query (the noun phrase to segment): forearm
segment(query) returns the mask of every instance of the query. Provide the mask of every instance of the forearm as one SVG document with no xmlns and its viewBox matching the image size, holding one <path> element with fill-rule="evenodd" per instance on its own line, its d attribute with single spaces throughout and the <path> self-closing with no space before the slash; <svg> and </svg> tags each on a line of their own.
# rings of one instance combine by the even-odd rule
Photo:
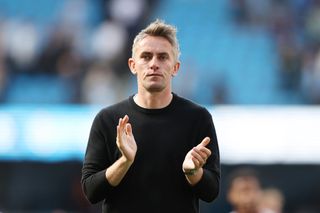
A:
<svg viewBox="0 0 320 213">
<path fill-rule="evenodd" d="M 115 187 L 119 184 L 129 169 L 132 163 L 128 162 L 122 157 L 121 157 L 106 169 L 97 172 L 97 165 L 93 163 L 85 163 L 83 169 L 82 185 L 85 194 L 88 200 L 92 203 L 96 203 L 104 199 L 109 196 L 113 189 Z"/>
<path fill-rule="evenodd" d="M 111 166 L 106 169 L 105 176 L 107 180 L 111 186 L 116 186 L 119 184 L 126 174 L 133 162 L 129 161 L 123 156 L 121 156 L 118 160 L 114 162 Z"/>
</svg>

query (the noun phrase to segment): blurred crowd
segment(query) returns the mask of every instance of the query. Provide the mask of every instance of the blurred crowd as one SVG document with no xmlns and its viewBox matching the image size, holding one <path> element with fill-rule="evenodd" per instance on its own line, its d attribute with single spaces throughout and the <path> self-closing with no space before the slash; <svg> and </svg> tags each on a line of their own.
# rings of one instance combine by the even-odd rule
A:
<svg viewBox="0 0 320 213">
<path fill-rule="evenodd" d="M 311 198 L 306 185 L 299 190 L 295 187 L 289 188 L 285 187 L 295 178 L 292 178 L 287 170 L 288 176 L 283 179 L 284 183 L 281 183 L 279 176 L 277 181 L 274 175 L 267 171 L 263 171 L 263 169 L 249 165 L 238 165 L 232 169 L 227 173 L 225 198 L 229 205 L 230 213 L 315 213 L 319 212 L 318 197 L 314 200 Z M 296 181 L 304 184 L 299 175 L 299 180 Z M 292 195 L 297 196 L 296 202 L 292 196 Z M 310 182 L 305 184 L 309 186 Z M 275 170 L 274 166 L 271 170 Z M 307 192 L 305 195 L 303 191 Z"/>
<path fill-rule="evenodd" d="M 269 187 L 263 188 L 260 178 L 258 175 L 257 171 L 249 167 L 239 167 L 233 171 L 229 175 L 228 186 L 227 199 L 230 204 L 232 209 L 232 213 L 283 213 L 285 203 L 285 199 L 283 194 L 281 190 L 276 187 Z"/>
<path fill-rule="evenodd" d="M 274 53 L 279 55 L 280 70 L 279 71 L 279 88 L 285 92 L 291 92 L 301 95 L 306 103 L 313 104 L 320 104 L 320 0 L 314 0 L 231 0 L 232 15 L 236 23 L 242 27 L 258 27 L 256 28 L 266 27 L 274 38 L 278 52 Z"/>
<path fill-rule="evenodd" d="M 147 0 L 97 0 L 93 1 L 83 0 L 75 1 L 69 0 L 59 1 L 61 6 L 58 11 L 45 14 L 41 16 L 21 16 L 7 12 L 5 5 L 13 2 L 20 7 L 19 1 L 2 0 L 0 7 L 0 103 L 68 103 L 111 104 L 134 92 L 134 77 L 130 74 L 127 64 L 127 60 L 130 56 L 133 37 L 138 31 L 149 22 L 153 14 L 153 9 L 157 7 L 157 1 Z M 304 103 L 320 105 L 320 0 L 231 0 L 231 8 L 230 13 L 239 27 L 250 28 L 267 28 L 274 39 L 278 50 L 275 54 L 279 56 L 279 91 L 290 94 L 294 93 L 301 97 Z M 41 10 L 32 12 L 41 14 Z M 221 99 L 213 102 L 221 103 Z M 47 5 L 50 8 L 50 1 Z"/>
<path fill-rule="evenodd" d="M 6 4 L 10 6 L 10 1 L 2 0 L 0 8 L 0 103 L 26 103 L 30 102 L 43 103 L 83 103 L 106 104 L 115 102 L 130 90 L 130 77 L 126 62 L 131 53 L 131 45 L 133 37 L 140 28 L 144 26 L 156 1 L 146 0 L 103 0 L 89 1 L 85 0 L 73 1 L 68 0 L 60 1 L 61 9 L 55 12 L 49 9 L 50 13 L 32 17 L 25 17 L 18 14 L 10 15 L 6 10 Z M 19 0 L 15 5 L 21 6 Z M 37 14 L 42 11 L 32 11 Z M 51 7 L 49 2 L 46 7 Z M 46 23 L 43 19 L 47 19 Z"/>
</svg>

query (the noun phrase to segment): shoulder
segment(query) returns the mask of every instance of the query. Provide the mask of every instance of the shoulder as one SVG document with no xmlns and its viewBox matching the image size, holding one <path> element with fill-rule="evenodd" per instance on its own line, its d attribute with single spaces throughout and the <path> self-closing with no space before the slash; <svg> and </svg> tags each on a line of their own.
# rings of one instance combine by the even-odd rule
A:
<svg viewBox="0 0 320 213">
<path fill-rule="evenodd" d="M 125 113 L 128 112 L 129 108 L 129 98 L 128 98 L 112 105 L 107 106 L 103 108 L 97 113 L 96 118 L 96 119 L 103 120 L 117 120 L 120 116 L 124 116 Z"/>
<path fill-rule="evenodd" d="M 207 117 L 207 116 L 211 116 L 210 112 L 203 106 L 189 99 L 179 96 L 175 94 L 174 94 L 176 99 L 177 107 L 181 109 L 180 110 L 186 111 L 187 113 L 199 115 Z"/>
<path fill-rule="evenodd" d="M 129 98 L 125 99 L 120 102 L 116 103 L 112 105 L 110 105 L 101 109 L 100 113 L 116 112 L 126 109 L 124 108 L 128 108 L 129 103 L 129 99 L 127 99 Z"/>
</svg>

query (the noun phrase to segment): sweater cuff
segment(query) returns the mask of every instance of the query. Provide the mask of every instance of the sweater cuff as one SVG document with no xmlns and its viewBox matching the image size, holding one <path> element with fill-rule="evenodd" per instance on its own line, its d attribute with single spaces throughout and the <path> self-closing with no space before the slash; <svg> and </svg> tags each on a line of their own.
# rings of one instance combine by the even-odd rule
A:
<svg viewBox="0 0 320 213">
<path fill-rule="evenodd" d="M 215 176 L 211 171 L 204 169 L 203 171 L 203 175 L 199 182 L 195 185 L 192 188 L 196 196 L 204 201 L 209 202 L 213 201 L 218 195 L 219 191 L 219 177 L 215 177 Z"/>
<path fill-rule="evenodd" d="M 106 178 L 105 173 L 106 173 L 106 169 L 105 169 L 101 171 L 100 170 L 97 174 L 96 172 L 96 181 L 98 184 L 97 183 L 97 188 L 100 188 L 104 193 L 108 193 L 109 194 L 111 190 L 113 190 L 114 187 L 110 184 Z"/>
<path fill-rule="evenodd" d="M 207 184 L 210 180 L 210 172 L 203 168 L 203 174 L 201 178 L 198 183 L 193 186 L 193 190 L 197 193 L 203 191 L 201 190 L 206 190 L 207 186 Z"/>
</svg>

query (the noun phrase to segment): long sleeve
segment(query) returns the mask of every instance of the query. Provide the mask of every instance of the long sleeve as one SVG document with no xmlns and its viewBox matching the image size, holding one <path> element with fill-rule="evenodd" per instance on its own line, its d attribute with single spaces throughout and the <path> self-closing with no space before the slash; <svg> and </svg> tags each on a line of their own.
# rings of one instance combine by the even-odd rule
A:
<svg viewBox="0 0 320 213">
<path fill-rule="evenodd" d="M 108 182 L 105 176 L 105 172 L 107 167 L 111 164 L 110 159 L 108 159 L 108 153 L 110 156 L 110 151 L 107 146 L 106 141 L 106 137 L 101 130 L 103 127 L 101 119 L 103 114 L 99 113 L 94 120 L 91 129 L 82 170 L 82 186 L 84 193 L 89 201 L 92 203 L 96 203 L 104 199 L 106 199 L 113 189 L 113 187 Z"/>
<path fill-rule="evenodd" d="M 218 143 L 215 128 L 211 116 L 208 111 L 204 114 L 204 118 L 200 119 L 200 122 L 205 124 L 198 124 L 203 127 L 200 128 L 199 137 L 200 142 L 204 137 L 209 136 L 211 140 L 207 147 L 211 150 L 212 154 L 207 160 L 207 162 L 203 168 L 204 173 L 200 181 L 194 186 L 193 185 L 193 190 L 198 197 L 203 200 L 207 202 L 211 202 L 218 196 L 220 188 L 220 157 Z"/>
</svg>

